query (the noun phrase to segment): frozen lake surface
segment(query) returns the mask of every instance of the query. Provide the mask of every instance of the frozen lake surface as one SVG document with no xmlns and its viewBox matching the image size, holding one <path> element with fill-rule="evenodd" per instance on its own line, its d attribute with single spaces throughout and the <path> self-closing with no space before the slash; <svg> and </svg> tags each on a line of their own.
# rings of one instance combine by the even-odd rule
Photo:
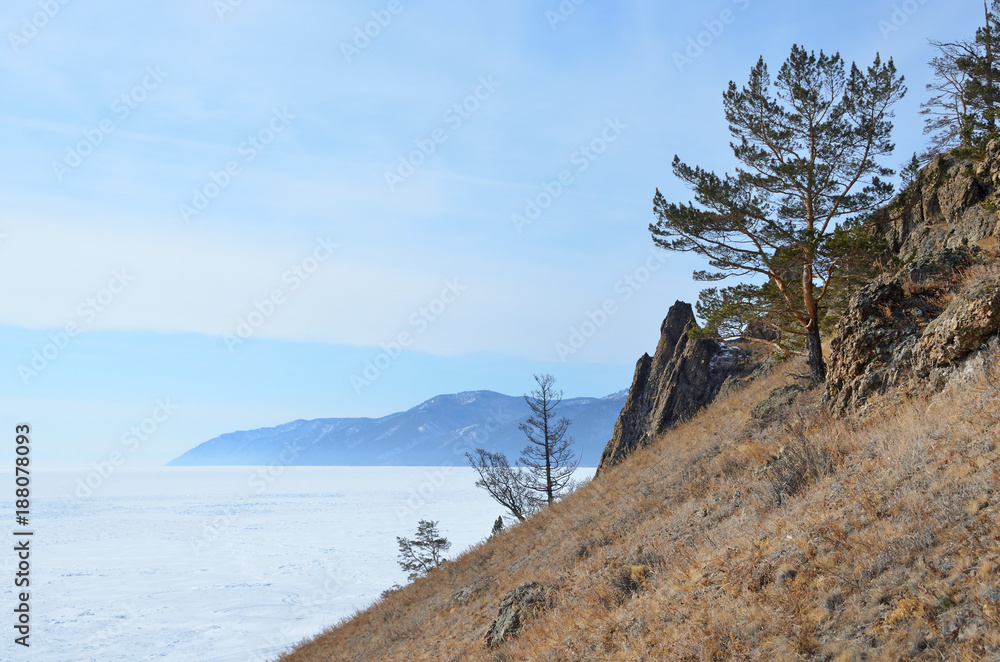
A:
<svg viewBox="0 0 1000 662">
<path fill-rule="evenodd" d="M 93 472 L 55 471 L 33 475 L 31 599 L 31 650 L 15 645 L 9 624 L 0 646 L 2 660 L 126 662 L 145 660 L 235 662 L 271 660 L 291 643 L 314 634 L 373 601 L 384 589 L 407 580 L 396 562 L 396 535 L 413 536 L 419 519 L 432 519 L 452 542 L 451 556 L 486 537 L 502 509 L 474 485 L 475 473 L 467 467 L 288 467 L 279 469 L 244 467 L 121 469 L 99 482 Z M 7 543 L 1 556 L 3 605 L 13 605 L 14 554 Z M 0 511 L 5 522 L 13 522 L 12 504 L 5 498 Z M 13 478 L 0 474 L 0 484 L 11 485 Z"/>
</svg>

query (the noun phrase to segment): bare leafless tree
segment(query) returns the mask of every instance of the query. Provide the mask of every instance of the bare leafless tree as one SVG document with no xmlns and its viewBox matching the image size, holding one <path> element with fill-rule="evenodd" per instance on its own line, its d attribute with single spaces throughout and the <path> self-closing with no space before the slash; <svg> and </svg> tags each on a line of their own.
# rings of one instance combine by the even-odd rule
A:
<svg viewBox="0 0 1000 662">
<path fill-rule="evenodd" d="M 520 521 L 523 521 L 539 507 L 540 503 L 535 494 L 526 486 L 521 470 L 510 465 L 506 456 L 502 453 L 493 453 L 477 447 L 474 456 L 466 452 L 469 462 L 479 475 L 476 486 L 485 489 L 495 501 L 505 508 Z"/>
<path fill-rule="evenodd" d="M 931 143 L 920 159 L 923 164 L 927 162 L 935 155 L 963 145 L 963 130 L 968 120 L 970 110 L 966 96 L 967 83 L 969 78 L 968 69 L 963 63 L 980 57 L 980 48 L 975 41 L 942 42 L 931 40 L 930 43 L 938 52 L 929 62 L 934 74 L 934 82 L 927 84 L 926 89 L 932 96 L 921 105 L 921 114 L 925 116 L 924 133 L 931 136 Z"/>
</svg>

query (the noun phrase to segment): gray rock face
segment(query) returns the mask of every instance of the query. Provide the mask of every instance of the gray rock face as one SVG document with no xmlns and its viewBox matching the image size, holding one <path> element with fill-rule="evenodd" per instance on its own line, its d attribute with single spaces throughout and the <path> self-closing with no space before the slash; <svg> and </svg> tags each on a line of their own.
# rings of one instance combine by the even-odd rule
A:
<svg viewBox="0 0 1000 662">
<path fill-rule="evenodd" d="M 500 605 L 497 617 L 490 626 L 485 636 L 485 643 L 488 648 L 496 647 L 503 642 L 506 638 L 517 634 L 523 625 L 528 614 L 534 609 L 542 609 L 547 603 L 550 595 L 542 586 L 535 582 L 523 584 L 510 592 L 505 596 Z"/>
<path fill-rule="evenodd" d="M 989 144 L 985 160 L 979 164 L 967 159 L 957 159 L 947 155 L 939 155 L 922 171 L 921 182 L 917 188 L 901 196 L 899 201 L 905 210 L 892 221 L 881 226 L 881 230 L 893 251 L 904 260 L 932 254 L 947 248 L 974 246 L 982 248 L 995 248 L 1000 234 L 1000 221 L 991 200 L 996 200 L 996 195 L 1000 190 L 1000 141 Z"/>
<path fill-rule="evenodd" d="M 988 267 L 997 263 L 1000 229 L 997 201 L 1000 193 L 1000 141 L 992 142 L 980 163 L 946 154 L 936 157 L 923 171 L 917 185 L 903 194 L 887 213 L 892 220 L 879 226 L 896 256 L 907 264 L 897 274 L 882 278 L 862 289 L 849 305 L 832 341 L 832 351 L 824 397 L 834 411 L 860 413 L 886 393 L 932 392 L 943 387 L 950 377 L 981 357 L 989 347 L 996 349 L 1000 327 L 1000 269 Z M 965 272 L 971 268 L 983 271 L 977 283 L 963 282 Z"/>
<path fill-rule="evenodd" d="M 615 425 L 612 438 L 604 449 L 598 471 L 617 464 L 632 451 L 647 444 L 670 427 L 690 416 L 713 399 L 728 377 L 737 372 L 739 351 L 708 338 L 690 338 L 688 332 L 697 325 L 690 304 L 678 301 L 670 309 L 661 326 L 661 337 L 653 357 L 646 354 L 639 359 L 625 405 Z"/>
<path fill-rule="evenodd" d="M 983 259 L 977 250 L 964 248 L 943 250 L 914 260 L 895 275 L 868 285 L 851 301 L 832 342 L 831 360 L 824 398 L 831 408 L 842 413 L 863 411 L 878 397 L 892 390 L 901 393 L 932 392 L 943 387 L 948 378 L 997 343 L 996 335 L 1000 330 L 1000 276 L 988 274 L 983 282 L 962 288 L 962 270 Z"/>
<path fill-rule="evenodd" d="M 981 347 L 988 338 L 1000 331 L 1000 280 L 992 283 L 984 283 L 970 291 L 961 293 L 953 300 L 942 314 L 928 325 L 917 342 L 915 355 L 923 360 L 917 363 L 918 370 L 923 371 L 939 366 L 949 366 Z"/>
</svg>

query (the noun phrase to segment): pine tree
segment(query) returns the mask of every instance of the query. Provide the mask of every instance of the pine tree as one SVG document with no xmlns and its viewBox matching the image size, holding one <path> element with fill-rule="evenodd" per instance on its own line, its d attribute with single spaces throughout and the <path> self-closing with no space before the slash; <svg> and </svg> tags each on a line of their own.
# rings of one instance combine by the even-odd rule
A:
<svg viewBox="0 0 1000 662">
<path fill-rule="evenodd" d="M 895 188 L 883 179 L 895 174 L 876 160 L 891 153 L 892 106 L 906 91 L 891 59 L 884 64 L 878 55 L 865 72 L 852 64 L 849 75 L 839 54 L 811 53 L 796 45 L 779 71 L 772 93 L 770 75 L 762 57 L 751 71 L 748 83 L 740 88 L 732 81 L 723 99 L 735 156 L 742 164 L 733 175 L 720 176 L 674 158 L 673 173 L 693 190 L 696 203 L 670 203 L 657 189 L 653 207 L 658 220 L 649 226 L 655 243 L 668 250 L 692 252 L 707 258 L 711 270 L 695 272 L 695 280 L 715 281 L 733 277 L 757 276 L 757 282 L 703 291 L 698 314 L 711 316 L 717 325 L 729 320 L 745 338 L 751 322 L 760 320 L 786 336 L 800 337 L 807 351 L 811 378 L 815 384 L 826 379 L 821 338 L 828 297 L 835 293 L 845 265 L 866 253 L 870 236 L 860 222 L 892 198 Z"/>
<path fill-rule="evenodd" d="M 443 554 L 451 547 L 451 543 L 437 531 L 437 522 L 424 520 L 420 520 L 415 538 L 409 539 L 397 536 L 399 551 L 398 563 L 403 570 L 409 572 L 408 576 L 411 580 L 423 575 L 440 566 L 444 560 Z"/>
</svg>

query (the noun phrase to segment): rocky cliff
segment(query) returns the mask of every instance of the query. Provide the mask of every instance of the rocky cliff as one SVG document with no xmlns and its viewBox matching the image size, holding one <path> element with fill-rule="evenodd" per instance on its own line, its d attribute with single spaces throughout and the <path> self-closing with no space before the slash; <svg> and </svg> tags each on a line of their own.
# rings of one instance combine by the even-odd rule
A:
<svg viewBox="0 0 1000 662">
<path fill-rule="evenodd" d="M 937 391 L 953 375 L 997 348 L 996 335 L 1000 328 L 1000 273 L 981 261 L 984 253 L 963 248 L 939 251 L 913 260 L 898 273 L 865 287 L 852 301 L 839 324 L 832 348 L 825 398 L 832 408 L 841 412 L 862 412 L 878 397 L 891 391 L 899 395 Z"/>
<path fill-rule="evenodd" d="M 879 230 L 887 239 L 891 249 L 900 259 L 907 260 L 929 255 L 947 248 L 974 246 L 988 250 L 996 249 L 1000 228 L 1000 220 L 996 212 L 997 194 L 1000 190 L 1000 141 L 989 144 L 984 160 L 977 161 L 967 158 L 957 158 L 947 154 L 936 156 L 921 172 L 917 181 L 901 194 L 895 203 L 888 208 Z"/>
<path fill-rule="evenodd" d="M 690 416 L 714 398 L 728 377 L 738 372 L 740 351 L 708 338 L 691 338 L 688 333 L 697 325 L 690 304 L 678 301 L 670 309 L 661 326 L 661 336 L 653 357 L 645 354 L 639 359 L 625 404 L 615 425 L 613 435 L 603 452 L 598 471 L 617 464 L 632 451 L 647 444 L 674 424 Z"/>
<path fill-rule="evenodd" d="M 997 211 L 997 194 L 1000 190 L 1000 143 L 991 143 L 983 162 L 938 155 L 920 174 L 919 178 L 886 212 L 890 219 L 879 227 L 904 267 L 863 288 L 849 305 L 834 336 L 824 400 L 840 413 L 860 413 L 889 393 L 899 396 L 939 390 L 949 378 L 996 353 L 1000 328 L 1000 263 L 996 260 L 1000 223 Z"/>
</svg>

